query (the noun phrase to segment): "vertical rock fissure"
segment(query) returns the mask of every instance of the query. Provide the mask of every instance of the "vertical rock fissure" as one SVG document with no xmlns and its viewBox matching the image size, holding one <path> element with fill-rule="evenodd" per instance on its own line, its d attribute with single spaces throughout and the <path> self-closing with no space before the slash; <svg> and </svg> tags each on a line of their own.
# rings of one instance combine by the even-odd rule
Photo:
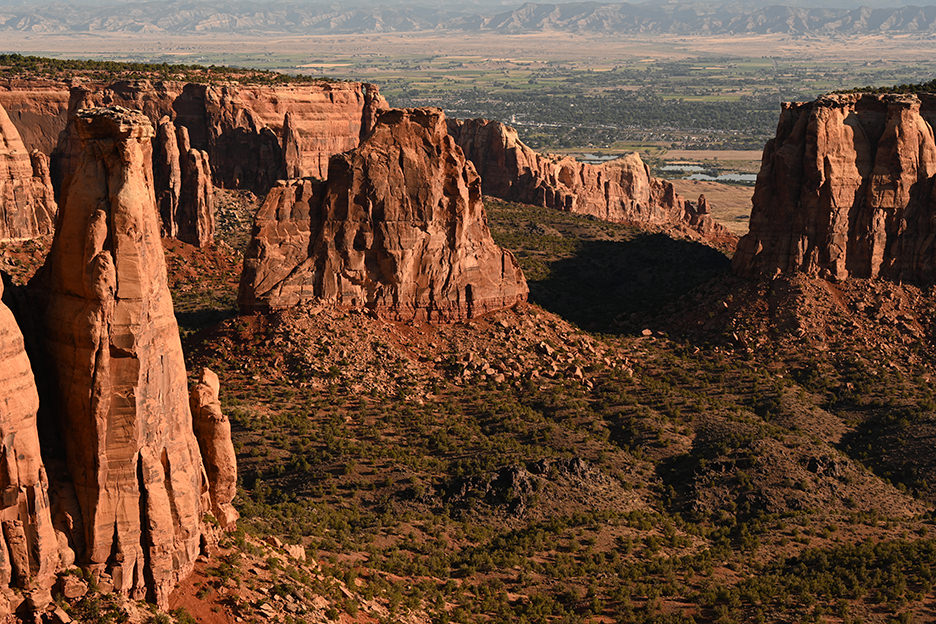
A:
<svg viewBox="0 0 936 624">
<path fill-rule="evenodd" d="M 141 530 L 140 539 L 144 563 L 142 573 L 144 581 L 147 600 L 155 602 L 156 598 L 156 586 L 151 558 L 153 545 L 148 519 L 150 514 L 148 509 L 149 501 L 149 495 L 146 487 L 142 454 L 138 452 L 136 465 L 137 485 L 140 493 L 139 504 L 139 519 Z"/>
</svg>

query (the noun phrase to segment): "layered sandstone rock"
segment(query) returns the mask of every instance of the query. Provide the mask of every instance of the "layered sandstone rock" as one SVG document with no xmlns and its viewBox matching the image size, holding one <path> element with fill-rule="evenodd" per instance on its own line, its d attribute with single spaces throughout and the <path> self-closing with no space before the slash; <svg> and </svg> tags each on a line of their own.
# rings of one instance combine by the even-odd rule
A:
<svg viewBox="0 0 936 624">
<path fill-rule="evenodd" d="M 151 155 L 152 125 L 144 115 L 116 107 L 78 111 L 61 139 L 61 213 L 57 233 L 40 279 L 46 302 L 40 315 L 42 350 L 54 382 L 49 404 L 53 406 L 64 441 L 65 462 L 81 516 L 70 539 L 77 549 L 77 561 L 99 576 L 107 574 L 115 589 L 137 598 L 147 597 L 164 607 L 176 582 L 191 571 L 200 549 L 207 482 L 192 424 L 181 344 L 169 293 L 154 196 Z"/>
<path fill-rule="evenodd" d="M 157 125 L 153 148 L 154 189 L 157 206 L 160 216 L 163 235 L 167 237 L 175 237 L 178 231 L 177 215 L 182 189 L 182 177 L 176 125 L 167 117 L 163 117 Z"/>
<path fill-rule="evenodd" d="M 776 136 L 765 148 L 754 194 L 749 234 L 741 239 L 734 260 L 734 270 L 743 275 L 772 275 L 779 272 L 798 271 L 838 280 L 855 277 L 931 282 L 936 278 L 936 149 L 932 126 L 936 119 L 936 96 L 844 94 L 823 97 L 813 102 L 784 104 Z"/>
<path fill-rule="evenodd" d="M 373 85 L 358 83 L 320 83 L 274 86 L 244 85 L 233 83 L 211 85 L 166 81 L 135 80 L 110 83 L 85 83 L 74 87 L 68 96 L 67 85 L 45 81 L 18 81 L 0 89 L 0 104 L 7 104 L 15 110 L 14 123 L 22 117 L 24 131 L 40 122 L 49 129 L 26 144 L 49 153 L 55 144 L 46 135 L 63 130 L 67 117 L 61 110 L 76 111 L 86 107 L 117 105 L 143 111 L 154 125 L 166 115 L 178 126 L 187 128 L 193 148 L 207 152 L 216 184 L 229 188 L 248 188 L 264 193 L 279 179 L 296 176 L 325 177 L 330 156 L 354 148 L 371 129 L 378 111 L 386 108 L 386 103 Z M 38 113 L 31 110 L 39 105 L 43 88 L 49 100 L 59 100 L 56 107 L 43 106 Z"/>
<path fill-rule="evenodd" d="M 158 124 L 153 150 L 154 180 L 157 204 L 161 218 L 163 234 L 200 247 L 206 246 L 213 241 L 214 227 L 213 188 L 208 153 L 191 147 L 188 131 L 185 127 L 178 127 L 167 117 L 163 117 Z"/>
<path fill-rule="evenodd" d="M 239 301 L 244 310 L 284 309 L 306 300 L 321 299 L 340 306 L 370 308 L 394 319 L 448 321 L 465 319 L 524 300 L 529 290 L 513 255 L 494 244 L 487 226 L 478 174 L 448 133 L 443 112 L 433 109 L 389 110 L 379 115 L 373 133 L 355 150 L 332 157 L 326 182 L 298 179 L 272 189 L 257 216 L 241 282 Z"/>
<path fill-rule="evenodd" d="M 48 479 L 41 455 L 37 424 L 39 398 L 30 363 L 26 353 L 22 334 L 10 310 L 0 302 L 0 588 L 15 587 L 48 593 L 59 565 L 59 547 L 50 512 Z M 0 616 L 5 615 L 10 609 L 0 601 Z M 0 294 L 4 287 L 0 279 Z"/>
<path fill-rule="evenodd" d="M 0 240 L 12 238 L 29 238 L 52 233 L 57 209 L 53 196 L 48 159 L 40 153 L 28 154 L 16 128 L 11 121 L 4 109 L 0 106 Z"/>
<path fill-rule="evenodd" d="M 28 79 L 18 78 L 0 79 L 0 106 L 6 110 L 29 151 L 38 150 L 49 155 L 56 145 L 59 135 L 67 123 L 70 85 L 65 82 L 39 78 Z"/>
<path fill-rule="evenodd" d="M 610 221 L 657 227 L 682 234 L 718 242 L 734 240 L 729 232 L 694 204 L 678 195 L 670 182 L 651 177 L 649 168 L 636 153 L 599 165 L 582 163 L 572 158 L 540 154 L 519 141 L 516 130 L 499 122 L 481 119 L 448 121 L 450 132 L 481 175 L 484 193 L 505 200 L 558 209 Z"/>
<path fill-rule="evenodd" d="M 213 514 L 223 529 L 232 529 L 239 515 L 231 503 L 236 495 L 237 475 L 235 450 L 232 442 L 230 421 L 222 412 L 219 397 L 220 384 L 217 375 L 208 368 L 202 368 L 196 381 L 190 392 L 190 404 L 193 420 L 193 426 L 207 473 Z"/>
</svg>

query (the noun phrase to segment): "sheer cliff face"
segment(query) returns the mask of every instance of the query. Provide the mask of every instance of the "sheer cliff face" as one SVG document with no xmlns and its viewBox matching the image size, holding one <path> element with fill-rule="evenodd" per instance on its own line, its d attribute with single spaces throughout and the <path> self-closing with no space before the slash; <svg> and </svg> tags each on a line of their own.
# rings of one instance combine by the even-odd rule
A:
<svg viewBox="0 0 936 624">
<path fill-rule="evenodd" d="M 273 189 L 257 216 L 241 282 L 240 303 L 245 310 L 282 309 L 310 299 L 322 299 L 343 307 L 366 307 L 392 318 L 407 320 L 456 321 L 524 301 L 529 290 L 513 255 L 494 244 L 487 226 L 478 174 L 448 133 L 444 115 L 436 109 L 389 110 L 381 114 L 371 135 L 355 150 L 332 157 L 326 183 L 298 179 Z"/>
<path fill-rule="evenodd" d="M 30 238 L 52 233 L 57 209 L 53 196 L 47 158 L 41 153 L 29 154 L 17 130 L 4 109 L 0 106 L 0 239 Z"/>
<path fill-rule="evenodd" d="M 37 429 L 37 414 L 39 398 L 30 363 L 24 348 L 23 336 L 10 310 L 0 302 L 0 480 L 4 493 L 0 506 L 0 586 L 36 590 L 49 590 L 59 565 L 59 549 L 51 518 L 47 474 L 42 460 Z M 0 616 L 8 614 L 11 608 L 0 598 Z"/>
<path fill-rule="evenodd" d="M 69 85 L 63 82 L 44 79 L 14 79 L 0 80 L 0 107 L 5 108 L 28 150 L 38 150 L 48 155 L 56 145 L 59 135 L 66 125 L 68 117 Z"/>
<path fill-rule="evenodd" d="M 78 561 L 97 575 L 108 575 L 118 591 L 165 605 L 176 582 L 191 571 L 199 551 L 207 493 L 205 473 L 193 431 L 181 344 L 169 293 L 154 196 L 151 155 L 152 124 L 141 114 L 117 108 L 78 111 L 62 138 L 61 218 L 43 276 L 47 300 L 42 319 L 42 346 L 55 383 L 56 396 L 47 398 L 56 406 L 64 441 L 67 468 L 82 517 L 81 533 L 70 537 L 79 546 Z"/>
<path fill-rule="evenodd" d="M 734 269 L 741 275 L 772 275 L 780 272 L 797 271 L 838 280 L 854 277 L 930 282 L 936 280 L 936 187 L 936 150 L 932 126 L 936 121 L 936 96 L 847 94 L 826 96 L 813 102 L 784 104 L 776 137 L 766 145 L 756 186 L 749 234 L 741 239 L 734 260 Z"/>
<path fill-rule="evenodd" d="M 635 153 L 601 165 L 582 163 L 572 158 L 545 155 L 534 151 L 519 140 L 516 130 L 499 122 L 481 119 L 448 121 L 450 132 L 481 175 L 484 193 L 502 199 L 589 215 L 609 221 L 658 227 L 677 233 L 724 243 L 733 239 L 729 232 L 710 217 L 707 211 L 678 195 L 671 183 L 651 176 L 649 169 Z"/>
<path fill-rule="evenodd" d="M 0 86 L 0 104 L 9 107 L 14 122 L 29 132 L 27 146 L 50 154 L 58 133 L 64 126 L 69 114 L 86 107 L 117 105 L 142 111 L 155 126 L 164 115 L 188 131 L 193 149 L 205 151 L 208 155 L 215 183 L 228 188 L 247 188 L 264 193 L 280 178 L 300 176 L 325 177 L 330 156 L 354 148 L 372 127 L 377 113 L 386 108 L 386 103 L 373 85 L 357 83 L 319 83 L 308 85 L 262 86 L 230 84 L 213 86 L 167 81 L 138 80 L 104 84 L 86 84 L 72 89 L 70 94 L 59 84 L 20 82 Z M 39 123 L 46 131 L 38 133 L 31 130 Z"/>
</svg>

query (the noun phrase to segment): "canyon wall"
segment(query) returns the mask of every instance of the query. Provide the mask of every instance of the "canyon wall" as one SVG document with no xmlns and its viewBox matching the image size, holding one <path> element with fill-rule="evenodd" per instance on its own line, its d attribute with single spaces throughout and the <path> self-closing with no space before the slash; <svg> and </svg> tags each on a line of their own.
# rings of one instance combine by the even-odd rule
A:
<svg viewBox="0 0 936 624">
<path fill-rule="evenodd" d="M 372 127 L 378 111 L 387 106 L 374 85 L 348 82 L 322 82 L 288 85 L 200 84 L 146 79 L 108 83 L 81 82 L 74 85 L 38 79 L 0 82 L 0 105 L 7 107 L 14 123 L 23 135 L 27 148 L 50 153 L 69 116 L 81 108 L 115 105 L 142 111 L 155 126 L 164 115 L 188 131 L 192 148 L 208 153 L 215 183 L 226 188 L 245 188 L 265 193 L 278 179 L 301 176 L 325 177 L 330 156 L 354 148 Z"/>
<path fill-rule="evenodd" d="M 5 109 L 19 133 L 28 151 L 38 150 L 49 156 L 57 143 L 59 135 L 67 124 L 70 93 L 70 84 L 66 82 L 39 78 L 32 79 L 14 78 L 0 81 L 0 106 Z"/>
<path fill-rule="evenodd" d="M 48 158 L 40 152 L 28 153 L 19 133 L 4 109 L 0 105 L 0 239 L 31 238 L 52 233 L 57 211 L 51 180 Z"/>
<path fill-rule="evenodd" d="M 582 163 L 572 158 L 540 154 L 519 140 L 516 130 L 499 122 L 481 119 L 465 120 L 450 119 L 448 123 L 450 132 L 480 173 L 484 193 L 505 200 L 552 208 L 590 216 L 609 221 L 655 227 L 676 233 L 715 242 L 730 242 L 735 240 L 726 229 L 711 218 L 705 203 L 694 203 L 679 196 L 670 182 L 652 177 L 649 169 L 636 153 L 599 165 Z"/>
<path fill-rule="evenodd" d="M 378 115 L 375 128 L 357 149 L 331 157 L 326 183 L 307 179 L 292 180 L 272 189 L 256 219 L 242 277 L 239 302 L 244 311 L 288 308 L 306 300 L 321 299 L 338 306 L 367 308 L 397 320 L 459 321 L 525 300 L 529 289 L 513 256 L 493 243 L 481 198 L 481 180 L 449 134 L 443 113 L 436 109 L 387 110 Z"/>
<path fill-rule="evenodd" d="M 737 273 L 750 276 L 796 271 L 833 279 L 886 277 L 890 279 L 929 283 L 936 280 L 936 146 L 932 127 L 936 119 L 936 95 L 839 94 L 826 96 L 812 102 L 784 104 L 775 138 L 766 144 L 754 194 L 749 233 L 741 239 L 732 263 Z"/>
</svg>

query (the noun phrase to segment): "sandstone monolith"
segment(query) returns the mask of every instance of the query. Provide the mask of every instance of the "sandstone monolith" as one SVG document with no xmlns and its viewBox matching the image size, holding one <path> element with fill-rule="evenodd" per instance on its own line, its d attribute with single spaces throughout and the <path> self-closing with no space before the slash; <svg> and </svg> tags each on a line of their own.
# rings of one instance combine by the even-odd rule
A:
<svg viewBox="0 0 936 624">
<path fill-rule="evenodd" d="M 231 435 L 231 423 L 222 411 L 219 397 L 220 383 L 216 374 L 207 368 L 202 368 L 190 393 L 190 403 L 193 420 L 193 426 L 207 473 L 213 514 L 223 529 L 229 530 L 234 529 L 238 515 L 232 504 L 236 494 L 237 478 L 236 457 Z"/>
<path fill-rule="evenodd" d="M 737 273 L 750 276 L 800 272 L 835 280 L 883 277 L 896 280 L 931 283 L 936 280 L 936 152 L 933 129 L 936 118 L 936 94 L 851 94 L 827 95 L 812 102 L 783 104 L 776 137 L 766 144 L 754 194 L 749 233 L 741 239 L 732 263 Z"/>
<path fill-rule="evenodd" d="M 0 588 L 13 587 L 47 593 L 51 589 L 59 564 L 59 546 L 50 511 L 48 478 L 41 454 L 37 423 L 39 398 L 31 365 L 24 347 L 23 336 L 9 308 L 0 301 Z M 0 279 L 0 294 L 4 288 Z"/>
<path fill-rule="evenodd" d="M 273 188 L 257 216 L 241 282 L 239 301 L 243 310 L 283 309 L 316 298 L 341 307 L 366 308 L 398 320 L 460 321 L 525 300 L 529 289 L 513 256 L 495 244 L 488 229 L 478 174 L 448 133 L 443 112 L 436 109 L 409 109 L 380 112 L 374 130 L 357 149 L 332 157 L 326 182 L 295 180 Z"/>
<path fill-rule="evenodd" d="M 144 115 L 117 106 L 78 111 L 71 119 L 59 145 L 60 206 L 59 227 L 41 276 L 45 304 L 41 314 L 41 346 L 55 389 L 48 398 L 55 411 L 64 442 L 65 461 L 82 521 L 70 542 L 79 546 L 76 561 L 120 592 L 167 606 L 169 594 L 179 580 L 191 572 L 201 547 L 207 480 L 193 430 L 181 344 L 168 287 L 153 187 L 152 150 L 153 126 Z"/>
<path fill-rule="evenodd" d="M 201 248 L 213 242 L 214 230 L 213 188 L 209 159 L 206 152 L 192 148 L 187 128 L 175 125 L 168 117 L 163 117 L 158 124 L 154 145 L 153 155 L 155 191 L 164 236 L 173 237 Z"/>
</svg>

